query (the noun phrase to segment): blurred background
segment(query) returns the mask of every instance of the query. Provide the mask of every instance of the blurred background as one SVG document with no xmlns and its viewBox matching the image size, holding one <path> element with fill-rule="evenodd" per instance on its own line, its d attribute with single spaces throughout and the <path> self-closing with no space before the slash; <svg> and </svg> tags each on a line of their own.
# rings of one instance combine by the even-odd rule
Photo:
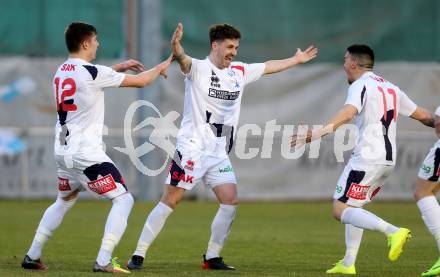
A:
<svg viewBox="0 0 440 277">
<path fill-rule="evenodd" d="M 130 58 L 138 59 L 150 68 L 170 55 L 169 41 L 178 21 L 184 24 L 183 47 L 190 56 L 203 60 L 210 52 L 208 29 L 212 24 L 225 22 L 240 28 L 242 35 L 237 60 L 249 63 L 291 57 L 298 47 L 303 49 L 312 43 L 320 49 L 319 56 L 312 62 L 279 74 L 266 76 L 246 87 L 243 99 L 239 126 L 255 123 L 261 130 L 238 141 L 252 157 L 243 160 L 237 157 L 236 149 L 232 151 L 232 159 L 239 186 L 239 197 L 244 200 L 297 200 L 330 199 L 344 164 L 335 159 L 333 135 L 322 140 L 318 157 L 309 157 L 309 152 L 296 159 L 282 151 L 287 149 L 283 136 L 288 138 L 289 132 L 283 126 L 301 123 L 322 124 L 343 105 L 348 86 L 342 67 L 345 50 L 350 45 L 356 43 L 368 44 L 375 50 L 376 58 L 375 72 L 398 85 L 418 105 L 434 110 L 440 103 L 440 2 L 435 0 L 360 0 L 356 1 L 344 0 L 271 0 L 214 1 L 210 0 L 81 0 L 69 1 L 47 0 L 0 0 L 0 170 L 0 198 L 29 199 L 55 197 L 57 190 L 56 168 L 53 154 L 54 126 L 56 119 L 55 104 L 52 98 L 52 81 L 56 68 L 68 57 L 64 42 L 64 29 L 71 21 L 83 21 L 91 23 L 97 28 L 100 45 L 96 63 L 108 65 Z M 170 70 L 168 80 L 161 79 L 145 89 L 109 89 L 106 95 L 105 123 L 107 127 L 105 141 L 107 152 L 120 169 L 129 188 L 139 200 L 158 200 L 162 191 L 166 170 L 156 176 L 147 176 L 138 170 L 129 156 L 116 149 L 125 147 L 124 130 L 130 133 L 135 147 L 151 141 L 152 126 L 136 132 L 131 129 L 146 118 L 159 116 L 158 112 L 146 106 L 135 109 L 133 122 L 123 123 L 130 105 L 139 99 L 148 100 L 156 106 L 163 117 L 174 111 L 182 115 L 184 88 L 183 77 L 175 63 Z M 398 157 L 396 169 L 378 198 L 383 200 L 394 199 L 410 199 L 420 163 L 436 139 L 433 130 L 403 117 L 398 126 Z M 164 150 L 153 143 L 152 150 L 139 159 L 149 169 L 160 169 L 169 159 Z M 198 186 L 186 196 L 195 199 L 210 199 L 214 196 L 203 186 Z M 264 132 L 274 132 L 274 140 L 263 141 Z M 350 154 L 349 148 L 344 154 L 346 162 Z M 280 128 L 274 128 L 268 122 L 279 124 Z M 180 127 L 181 115 L 174 123 Z M 173 141 L 172 137 L 158 137 Z"/>
</svg>

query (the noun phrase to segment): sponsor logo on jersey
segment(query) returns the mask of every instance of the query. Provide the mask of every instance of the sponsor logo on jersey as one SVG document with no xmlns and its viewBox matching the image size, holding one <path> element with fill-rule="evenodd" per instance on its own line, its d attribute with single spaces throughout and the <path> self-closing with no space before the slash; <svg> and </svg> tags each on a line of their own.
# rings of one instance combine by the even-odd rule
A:
<svg viewBox="0 0 440 277">
<path fill-rule="evenodd" d="M 424 174 L 429 174 L 431 171 L 431 167 L 424 164 L 423 163 L 421 169 L 426 173 Z M 438 173 L 437 174 L 438 176 Z"/>
<path fill-rule="evenodd" d="M 76 65 L 72 64 L 63 64 L 62 69 L 61 67 L 61 71 L 75 71 L 75 69 Z"/>
<path fill-rule="evenodd" d="M 233 172 L 233 168 L 229 165 L 228 166 L 224 168 L 220 168 L 219 171 L 220 173 L 224 173 Z"/>
<path fill-rule="evenodd" d="M 209 94 L 207 94 L 211 97 L 226 100 L 235 100 L 239 97 L 240 91 L 232 91 L 218 90 L 211 88 L 209 90 Z"/>
<path fill-rule="evenodd" d="M 116 184 L 111 174 L 107 175 L 94 181 L 88 182 L 88 187 L 93 191 L 98 194 L 103 194 L 115 189 L 116 189 Z"/>
<path fill-rule="evenodd" d="M 370 186 L 365 186 L 360 184 L 352 183 L 347 193 L 347 196 L 354 199 L 359 200 L 364 200 L 366 199 L 369 187 Z"/>
<path fill-rule="evenodd" d="M 177 171 L 174 171 L 172 175 L 171 174 L 171 179 L 174 180 L 178 181 L 178 182 L 182 181 L 186 183 L 193 183 L 193 176 L 187 175 L 185 173 L 181 173 Z"/>
<path fill-rule="evenodd" d="M 338 186 L 337 184 L 336 188 L 336 192 L 339 193 L 343 192 L 342 191 L 342 186 Z"/>
<path fill-rule="evenodd" d="M 189 160 L 187 160 L 186 165 L 185 164 L 184 169 L 186 169 L 192 171 L 194 170 L 195 161 Z"/>
<path fill-rule="evenodd" d="M 58 177 L 58 187 L 59 191 L 70 191 L 71 189 L 70 185 L 69 184 L 69 180 L 67 179 L 62 178 Z"/>
<path fill-rule="evenodd" d="M 211 80 L 211 87 L 220 88 L 220 83 L 219 85 L 220 80 L 217 75 L 216 75 L 214 71 L 212 71 Z"/>
</svg>

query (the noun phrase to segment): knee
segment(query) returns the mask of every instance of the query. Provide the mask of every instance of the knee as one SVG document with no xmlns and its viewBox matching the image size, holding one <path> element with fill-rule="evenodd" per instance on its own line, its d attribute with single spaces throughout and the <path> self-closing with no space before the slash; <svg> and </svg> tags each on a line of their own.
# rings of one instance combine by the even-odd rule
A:
<svg viewBox="0 0 440 277">
<path fill-rule="evenodd" d="M 343 212 L 345 210 L 346 206 L 347 205 L 340 203 L 342 202 L 336 201 L 333 204 L 333 216 L 336 220 L 341 221 Z"/>
<path fill-rule="evenodd" d="M 437 191 L 435 186 L 431 186 L 431 184 L 426 181 L 419 179 L 417 181 L 416 188 L 413 194 L 415 201 L 418 201 L 423 198 L 429 196 L 434 195 L 435 191 L 436 193 Z"/>
<path fill-rule="evenodd" d="M 418 188 L 417 187 L 413 194 L 413 196 L 416 202 L 417 201 L 418 201 L 426 196 L 423 190 L 422 190 Z"/>
<path fill-rule="evenodd" d="M 222 199 L 220 203 L 226 205 L 236 206 L 240 203 L 239 202 L 237 197 L 232 197 L 230 198 Z"/>
<path fill-rule="evenodd" d="M 161 202 L 169 207 L 174 210 L 179 202 L 180 202 L 180 199 L 178 198 L 163 196 L 160 201 Z"/>
<path fill-rule="evenodd" d="M 76 190 L 74 191 L 68 195 L 64 197 L 58 197 L 63 201 L 68 202 L 73 201 L 74 203 L 77 199 L 78 198 L 79 190 Z"/>
<path fill-rule="evenodd" d="M 131 193 L 127 192 L 114 198 L 112 201 L 114 203 L 119 202 L 117 203 L 122 203 L 128 206 L 132 207 L 134 204 L 134 199 Z"/>
<path fill-rule="evenodd" d="M 342 211 L 336 210 L 338 209 L 333 208 L 333 216 L 335 220 L 340 221 L 341 221 Z"/>
<path fill-rule="evenodd" d="M 78 198 L 78 194 L 72 195 L 72 194 L 66 197 L 58 197 L 56 202 L 58 202 L 60 206 L 61 206 L 64 211 L 65 212 L 66 212 L 71 209 L 76 202 Z"/>
</svg>

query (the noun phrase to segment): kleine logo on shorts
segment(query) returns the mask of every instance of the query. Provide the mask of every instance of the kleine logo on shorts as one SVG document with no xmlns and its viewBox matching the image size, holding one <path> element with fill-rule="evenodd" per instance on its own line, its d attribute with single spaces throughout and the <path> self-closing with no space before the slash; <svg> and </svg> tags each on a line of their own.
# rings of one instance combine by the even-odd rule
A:
<svg viewBox="0 0 440 277">
<path fill-rule="evenodd" d="M 98 194 L 103 194 L 108 192 L 114 189 L 116 189 L 116 185 L 114 180 L 111 174 L 109 174 L 99 179 L 89 182 L 88 183 L 88 187 L 93 191 Z"/>
<path fill-rule="evenodd" d="M 440 167 L 439 165 L 437 172 L 437 174 L 435 175 L 440 176 Z"/>
<path fill-rule="evenodd" d="M 359 185 L 361 184 L 352 183 L 348 191 L 347 196 L 354 199 L 359 200 L 364 200 L 366 199 L 369 187 L 370 186 Z"/>
<path fill-rule="evenodd" d="M 67 179 L 62 178 L 58 177 L 58 181 L 59 191 L 70 191 L 71 189 L 70 185 L 69 184 L 69 180 Z"/>
</svg>

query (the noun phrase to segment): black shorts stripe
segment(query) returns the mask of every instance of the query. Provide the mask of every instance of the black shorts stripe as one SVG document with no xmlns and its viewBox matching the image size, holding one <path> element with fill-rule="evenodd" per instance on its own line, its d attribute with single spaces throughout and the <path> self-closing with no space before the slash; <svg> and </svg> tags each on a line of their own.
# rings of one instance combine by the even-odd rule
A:
<svg viewBox="0 0 440 277">
<path fill-rule="evenodd" d="M 185 174 L 185 170 L 181 167 L 182 156 L 180 152 L 176 149 L 174 156 L 171 162 L 170 171 L 170 173 L 169 173 L 171 177 L 170 180 L 170 185 L 175 186 L 177 186 L 179 182 L 179 179 L 177 178 L 172 178 L 173 175 L 182 176 L 180 175 Z"/>
<path fill-rule="evenodd" d="M 435 152 L 434 163 L 434 170 L 433 175 L 427 180 L 434 182 L 438 182 L 439 178 L 438 173 L 437 175 L 440 163 L 440 148 L 437 148 Z"/>
<path fill-rule="evenodd" d="M 83 172 L 89 179 L 90 181 L 94 181 L 98 179 L 98 176 L 105 176 L 109 174 L 111 174 L 112 177 L 114 181 L 123 185 L 126 190 L 128 191 L 122 176 L 119 171 L 113 163 L 108 162 L 104 162 L 100 164 L 95 164 L 91 166 L 86 168 Z"/>
<path fill-rule="evenodd" d="M 364 171 L 351 170 L 349 173 L 346 184 L 344 194 L 338 200 L 344 203 L 346 203 L 348 200 L 347 194 L 350 187 L 352 183 L 360 184 L 363 179 L 364 179 L 366 172 Z"/>
</svg>

